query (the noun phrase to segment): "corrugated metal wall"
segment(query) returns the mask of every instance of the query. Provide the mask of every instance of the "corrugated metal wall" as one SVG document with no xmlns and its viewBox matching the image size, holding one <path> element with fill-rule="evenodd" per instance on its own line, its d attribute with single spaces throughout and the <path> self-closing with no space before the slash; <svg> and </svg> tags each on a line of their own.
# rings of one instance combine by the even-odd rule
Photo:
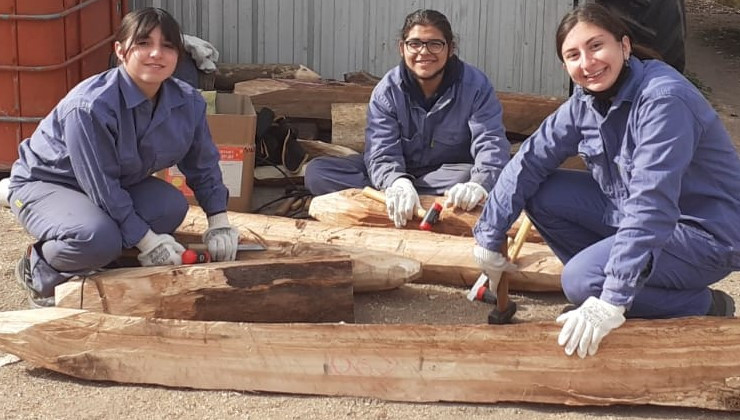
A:
<svg viewBox="0 0 740 420">
<path fill-rule="evenodd" d="M 150 6 L 166 8 L 181 24 L 184 32 L 210 41 L 221 53 L 221 61 L 231 63 L 288 63 L 305 64 L 326 78 L 342 79 L 345 72 L 364 70 L 380 76 L 399 62 L 398 33 L 407 14 L 419 8 L 435 9 L 447 14 L 459 42 L 458 54 L 463 60 L 487 72 L 497 90 L 561 96 L 568 95 L 568 79 L 554 53 L 554 33 L 560 18 L 573 7 L 573 0 L 130 0 L 131 8 Z"/>
</svg>

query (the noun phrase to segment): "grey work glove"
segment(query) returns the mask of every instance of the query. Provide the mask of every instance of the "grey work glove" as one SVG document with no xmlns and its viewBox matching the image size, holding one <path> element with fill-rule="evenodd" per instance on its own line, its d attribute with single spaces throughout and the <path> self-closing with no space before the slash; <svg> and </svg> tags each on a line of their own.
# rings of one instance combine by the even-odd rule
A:
<svg viewBox="0 0 740 420">
<path fill-rule="evenodd" d="M 401 177 L 395 180 L 390 187 L 385 190 L 386 206 L 389 218 L 393 221 L 396 228 L 400 228 L 405 226 L 408 220 L 411 220 L 417 208 L 421 207 L 420 199 L 413 185 L 409 179 Z"/>
<path fill-rule="evenodd" d="M 456 184 L 445 192 L 447 198 L 444 204 L 446 206 L 450 204 L 465 211 L 470 211 L 487 198 L 488 192 L 478 183 L 470 181 L 470 182 Z"/>
<path fill-rule="evenodd" d="M 229 224 L 227 213 L 223 212 L 207 217 L 209 227 L 204 233 L 202 238 L 213 261 L 234 261 L 236 257 L 239 235 L 238 230 Z"/>
<path fill-rule="evenodd" d="M 148 230 L 144 237 L 135 246 L 141 251 L 137 258 L 142 266 L 178 265 L 182 264 L 182 254 L 186 249 L 174 239 L 171 235 L 165 234 L 157 234 L 151 230 Z"/>
<path fill-rule="evenodd" d="M 560 324 L 564 324 L 558 338 L 558 344 L 565 347 L 565 353 L 570 356 L 576 349 L 579 357 L 584 358 L 588 355 L 595 355 L 603 338 L 612 330 L 621 326 L 625 321 L 624 313 L 625 307 L 611 304 L 595 297 L 591 296 L 578 308 L 560 315 L 555 321 Z"/>
</svg>

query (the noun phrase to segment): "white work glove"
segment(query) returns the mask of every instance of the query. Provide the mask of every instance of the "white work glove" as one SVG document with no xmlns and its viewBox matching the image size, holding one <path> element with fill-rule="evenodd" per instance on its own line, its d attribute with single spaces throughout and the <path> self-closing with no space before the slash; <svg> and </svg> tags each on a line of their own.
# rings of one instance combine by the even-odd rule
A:
<svg viewBox="0 0 740 420">
<path fill-rule="evenodd" d="M 412 219 L 417 207 L 421 207 L 420 199 L 411 181 L 407 178 L 402 177 L 395 180 L 390 187 L 385 190 L 387 212 L 390 220 L 394 222 L 396 228 L 400 228 L 406 225 L 407 221 Z"/>
<path fill-rule="evenodd" d="M 469 211 L 473 209 L 488 196 L 488 192 L 480 184 L 470 181 L 472 182 L 458 183 L 445 192 L 447 198 L 444 204 L 444 206 L 451 204 L 466 211 Z"/>
<path fill-rule="evenodd" d="M 144 237 L 135 246 L 141 251 L 137 258 L 142 266 L 178 265 L 182 264 L 182 254 L 186 249 L 174 239 L 171 235 L 165 234 L 155 234 L 152 230 L 148 230 Z"/>
<path fill-rule="evenodd" d="M 207 217 L 209 227 L 205 232 L 202 238 L 213 261 L 235 261 L 239 237 L 239 231 L 229 224 L 227 213 L 223 212 Z"/>
<path fill-rule="evenodd" d="M 595 355 L 602 339 L 612 330 L 621 326 L 625 321 L 624 313 L 626 307 L 613 305 L 595 297 L 591 296 L 578 308 L 560 315 L 555 321 L 560 324 L 564 324 L 558 338 L 558 344 L 565 347 L 565 352 L 569 357 L 577 349 L 578 357 L 585 358 L 587 354 Z"/>
<path fill-rule="evenodd" d="M 476 244 L 473 249 L 473 256 L 475 261 L 481 269 L 481 270 L 489 279 L 489 288 L 492 292 L 496 293 L 502 272 L 516 270 L 517 266 L 511 263 L 499 252 L 492 251 Z"/>
</svg>

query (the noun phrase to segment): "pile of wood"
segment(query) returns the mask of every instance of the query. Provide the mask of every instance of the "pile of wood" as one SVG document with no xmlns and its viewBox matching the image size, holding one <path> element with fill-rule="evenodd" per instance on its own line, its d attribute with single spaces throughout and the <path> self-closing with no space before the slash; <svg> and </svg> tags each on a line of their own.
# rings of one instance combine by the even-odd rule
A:
<svg viewBox="0 0 740 420">
<path fill-rule="evenodd" d="M 603 341 L 597 356 L 582 360 L 566 357 L 556 342 L 559 327 L 552 322 L 503 325 L 354 325 L 354 293 L 392 289 L 413 281 L 469 288 L 481 274 L 472 257 L 471 229 L 481 214 L 444 208 L 432 232 L 418 230 L 418 219 L 403 229 L 393 229 L 383 205 L 354 189 L 314 198 L 309 211 L 315 221 L 229 212 L 229 220 L 247 240 L 263 244 L 265 250 L 240 252 L 236 261 L 183 266 L 119 268 L 68 281 L 56 288 L 56 308 L 0 313 L 0 348 L 44 368 L 85 379 L 196 388 L 368 397 L 399 401 L 528 402 L 580 405 L 651 404 L 740 411 L 740 366 L 736 361 L 740 346 L 740 320 L 699 318 L 663 321 L 629 321 Z M 302 65 L 220 65 L 215 87 L 250 95 L 255 108 L 268 107 L 280 114 L 305 120 L 331 121 L 333 142 L 303 142 L 313 155 L 345 155 L 363 151 L 366 104 L 377 78 L 361 72 L 347 77 L 360 83 L 326 82 Z M 516 260 L 518 271 L 505 274 L 512 289 L 524 291 L 559 291 L 562 265 L 533 229 Z M 561 103 L 558 99 L 501 93 L 506 128 L 527 136 Z M 175 235 L 181 244 L 198 243 L 208 226 L 202 209 L 193 206 Z M 423 208 L 441 197 L 421 197 Z"/>
</svg>

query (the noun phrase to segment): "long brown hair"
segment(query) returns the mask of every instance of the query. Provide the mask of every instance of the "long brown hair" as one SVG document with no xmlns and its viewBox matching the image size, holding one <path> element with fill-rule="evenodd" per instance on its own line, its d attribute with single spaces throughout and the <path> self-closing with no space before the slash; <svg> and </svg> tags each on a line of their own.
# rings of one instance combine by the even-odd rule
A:
<svg viewBox="0 0 740 420">
<path fill-rule="evenodd" d="M 617 41 L 621 41 L 625 35 L 630 41 L 632 48 L 632 54 L 639 59 L 662 59 L 659 53 L 648 47 L 640 45 L 634 43 L 632 34 L 624 22 L 603 6 L 593 3 L 587 3 L 576 8 L 564 16 L 559 25 L 556 32 L 556 53 L 561 62 L 563 61 L 562 48 L 565 39 L 571 30 L 580 22 L 588 23 L 600 27 L 613 35 Z"/>
<path fill-rule="evenodd" d="M 129 13 L 123 18 L 120 26 L 115 34 L 115 40 L 124 46 L 123 56 L 128 54 L 129 49 L 139 41 L 147 38 L 153 29 L 159 26 L 163 36 L 166 41 L 172 44 L 178 53 L 178 57 L 182 56 L 184 52 L 184 48 L 182 34 L 178 22 L 166 11 L 160 8 L 146 7 Z M 131 41 L 127 46 L 126 41 L 131 39 Z"/>
</svg>

